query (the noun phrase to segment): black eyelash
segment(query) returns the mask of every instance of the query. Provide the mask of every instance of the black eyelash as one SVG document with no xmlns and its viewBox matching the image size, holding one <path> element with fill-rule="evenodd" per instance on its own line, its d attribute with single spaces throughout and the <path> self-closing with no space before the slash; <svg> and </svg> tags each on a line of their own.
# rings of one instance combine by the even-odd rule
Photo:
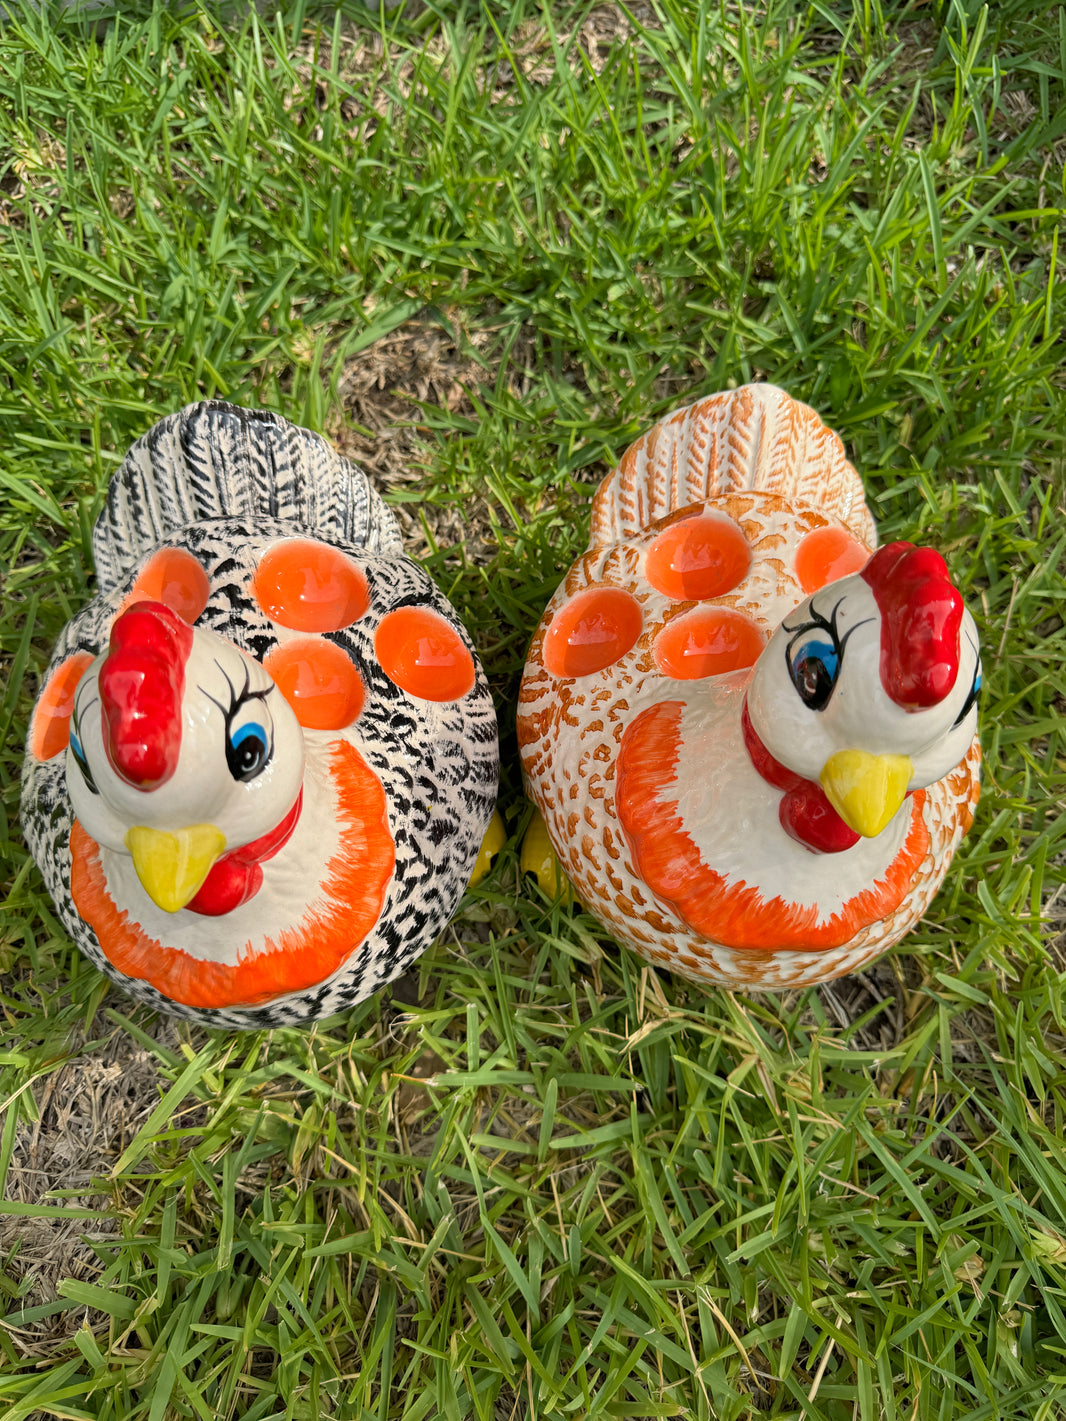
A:
<svg viewBox="0 0 1066 1421">
<path fill-rule="evenodd" d="M 215 658 L 215 664 L 230 690 L 230 704 L 228 708 L 215 698 L 202 687 L 198 687 L 206 697 L 221 710 L 224 718 L 227 749 L 227 762 L 229 762 L 231 730 L 232 722 L 241 707 L 251 700 L 258 699 L 263 702 L 275 688 L 274 683 L 261 690 L 250 690 L 250 673 L 248 667 L 244 665 L 244 684 L 239 694 L 222 665 Z M 267 748 L 267 759 L 273 755 L 274 747 L 273 724 L 269 729 L 269 744 Z"/>
<path fill-rule="evenodd" d="M 79 707 L 76 701 L 71 720 L 72 737 L 83 750 L 80 756 L 71 744 L 71 752 L 86 785 L 92 794 L 100 794 L 85 757 L 80 727 L 80 717 L 98 701 L 99 697 L 93 697 L 85 707 Z"/>
<path fill-rule="evenodd" d="M 972 685 L 962 708 L 953 724 L 952 729 L 958 728 L 963 722 L 977 701 L 980 694 L 980 684 L 982 676 L 982 669 L 978 649 L 971 637 L 966 637 L 978 657 Z"/>
<path fill-rule="evenodd" d="M 72 716 L 72 722 L 80 739 L 80 720 L 88 711 L 91 707 L 99 702 L 99 697 L 95 695 L 91 697 L 88 703 L 83 706 L 79 704 L 78 699 L 76 694 L 74 708 Z"/>
<path fill-rule="evenodd" d="M 833 608 L 829 620 L 811 604 L 809 611 L 810 618 L 797 627 L 789 627 L 787 623 L 782 623 L 784 630 L 790 633 L 790 639 L 785 649 L 786 665 L 790 665 L 792 650 L 799 638 L 808 631 L 814 629 L 824 630 L 832 639 L 834 648 L 842 665 L 845 646 L 852 635 L 860 627 L 870 623 L 875 619 L 869 618 L 855 624 L 841 637 L 837 629 L 838 616 L 847 596 L 839 598 Z"/>
<path fill-rule="evenodd" d="M 227 735 L 233 718 L 244 704 L 253 699 L 265 700 L 275 688 L 273 684 L 261 690 L 250 690 L 250 674 L 248 666 L 244 664 L 244 686 L 239 694 L 222 665 L 215 658 L 215 664 L 229 688 L 231 700 L 228 709 L 201 686 L 197 688 L 221 710 L 225 720 Z"/>
</svg>

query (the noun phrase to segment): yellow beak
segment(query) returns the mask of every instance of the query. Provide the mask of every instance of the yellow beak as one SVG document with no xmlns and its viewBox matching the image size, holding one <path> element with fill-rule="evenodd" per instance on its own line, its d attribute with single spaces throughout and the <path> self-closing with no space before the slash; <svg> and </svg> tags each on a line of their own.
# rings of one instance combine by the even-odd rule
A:
<svg viewBox="0 0 1066 1421">
<path fill-rule="evenodd" d="M 910 757 L 890 754 L 877 756 L 858 750 L 845 750 L 833 754 L 825 764 L 820 775 L 820 782 L 832 805 L 849 827 L 864 837 L 874 837 L 881 833 L 899 809 L 906 795 L 908 783 L 914 771 Z"/>
<path fill-rule="evenodd" d="M 144 826 L 134 826 L 127 831 L 125 841 L 141 883 L 149 897 L 164 911 L 174 913 L 184 907 L 197 893 L 215 862 L 225 850 L 226 840 L 221 831 L 212 824 L 198 824 L 171 833 Z"/>
</svg>

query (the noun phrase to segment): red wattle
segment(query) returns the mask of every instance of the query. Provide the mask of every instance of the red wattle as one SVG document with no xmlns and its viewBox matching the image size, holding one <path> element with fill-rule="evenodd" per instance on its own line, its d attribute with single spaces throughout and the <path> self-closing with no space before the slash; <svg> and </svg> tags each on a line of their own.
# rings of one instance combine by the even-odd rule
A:
<svg viewBox="0 0 1066 1421">
<path fill-rule="evenodd" d="M 214 864 L 196 895 L 186 906 L 189 910 L 205 916 L 221 916 L 232 911 L 255 896 L 262 886 L 263 874 L 260 864 L 272 857 L 288 842 L 298 822 L 302 808 L 302 788 L 293 807 L 278 825 L 260 838 L 226 853 Z"/>
<path fill-rule="evenodd" d="M 779 819 L 782 827 L 789 836 L 813 852 L 826 853 L 838 853 L 853 847 L 861 836 L 850 828 L 833 807 L 821 787 L 809 781 L 804 781 L 801 788 L 785 793 L 779 807 Z"/>
<path fill-rule="evenodd" d="M 779 806 L 779 817 L 782 827 L 789 836 L 811 851 L 818 853 L 837 853 L 853 847 L 861 836 L 850 828 L 833 807 L 820 785 L 797 774 L 772 756 L 753 727 L 745 700 L 742 716 L 742 726 L 746 749 L 754 767 L 763 779 L 774 787 L 785 791 Z"/>
<path fill-rule="evenodd" d="M 960 631 L 963 609 L 962 596 L 951 582 L 943 558 L 931 548 L 918 548 L 907 542 L 886 545 L 873 555 L 860 574 L 872 590 L 882 618 L 880 676 L 887 695 L 906 710 L 924 709 L 943 701 L 954 687 L 959 671 Z"/>
<path fill-rule="evenodd" d="M 204 916 L 216 917 L 225 915 L 254 897 L 262 885 L 263 873 L 258 864 L 246 865 L 223 859 L 215 864 L 197 894 L 186 906 L 190 910 Z"/>
</svg>

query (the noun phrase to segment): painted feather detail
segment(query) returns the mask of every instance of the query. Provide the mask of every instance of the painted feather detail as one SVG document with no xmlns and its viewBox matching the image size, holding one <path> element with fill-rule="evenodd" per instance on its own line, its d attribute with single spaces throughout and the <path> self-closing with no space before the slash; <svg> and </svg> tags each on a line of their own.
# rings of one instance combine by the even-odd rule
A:
<svg viewBox="0 0 1066 1421">
<path fill-rule="evenodd" d="M 495 805 L 499 761 L 495 713 L 484 673 L 454 609 L 419 566 L 401 554 L 395 520 L 363 475 L 315 436 L 271 414 L 208 403 L 167 418 L 141 439 L 116 473 L 95 537 L 104 589 L 67 624 L 57 643 L 33 717 L 23 775 L 21 812 L 25 836 L 68 933 L 91 961 L 143 1004 L 212 1026 L 251 1028 L 298 1024 L 350 1007 L 402 973 L 442 932 L 464 892 Z M 162 636 L 177 623 L 171 690 L 149 697 L 176 726 L 153 725 L 168 773 L 162 776 L 123 740 L 136 735 L 143 696 L 124 690 L 147 657 L 166 680 L 168 661 L 135 631 L 141 621 Z"/>
<path fill-rule="evenodd" d="M 161 420 L 131 447 L 110 483 L 105 506 L 93 532 L 93 557 L 101 588 L 111 587 L 138 558 L 189 525 L 228 517 L 252 521 L 260 517 L 310 528 L 326 539 L 386 553 L 403 552 L 396 520 L 360 469 L 339 455 L 320 435 L 297 427 L 270 411 L 250 410 L 220 401 L 197 403 Z"/>
<path fill-rule="evenodd" d="M 839 521 L 869 548 L 876 546 L 876 529 L 866 507 L 861 480 L 847 459 L 841 442 L 813 410 L 770 385 L 754 385 L 706 398 L 670 414 L 628 448 L 615 471 L 600 485 L 593 506 L 589 546 L 596 547 L 620 541 L 677 510 L 722 495 L 752 490 L 780 495 Z"/>
<path fill-rule="evenodd" d="M 971 820 L 979 791 L 980 749 L 976 729 L 980 666 L 976 629 L 931 549 L 909 554 L 902 544 L 882 555 L 891 589 L 872 586 L 862 573 L 878 544 L 859 480 L 838 439 L 814 412 L 770 386 L 749 386 L 696 402 L 665 417 L 627 451 L 594 498 L 589 549 L 569 569 L 534 634 L 521 685 L 517 729 L 523 773 L 557 855 L 583 901 L 616 937 L 651 962 L 690 977 L 741 988 L 798 988 L 856 970 L 899 940 L 925 912 Z M 934 652 L 955 669 L 943 702 L 903 706 L 899 699 L 900 671 Z"/>
</svg>

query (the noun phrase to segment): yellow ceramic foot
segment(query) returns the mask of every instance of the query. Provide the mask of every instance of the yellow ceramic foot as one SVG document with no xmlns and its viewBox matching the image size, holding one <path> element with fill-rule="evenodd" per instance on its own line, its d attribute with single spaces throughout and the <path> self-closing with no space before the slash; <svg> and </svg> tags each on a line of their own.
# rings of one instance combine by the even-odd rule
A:
<svg viewBox="0 0 1066 1421">
<path fill-rule="evenodd" d="M 564 902 L 572 902 L 574 890 L 560 864 L 550 840 L 544 820 L 538 809 L 534 809 L 534 814 L 523 841 L 520 853 L 520 870 L 523 876 L 532 872 L 545 894 L 553 898 L 562 897 Z"/>
<path fill-rule="evenodd" d="M 483 839 L 469 882 L 469 886 L 475 886 L 486 876 L 494 860 L 506 841 L 506 832 L 500 814 L 495 811 Z"/>
</svg>

